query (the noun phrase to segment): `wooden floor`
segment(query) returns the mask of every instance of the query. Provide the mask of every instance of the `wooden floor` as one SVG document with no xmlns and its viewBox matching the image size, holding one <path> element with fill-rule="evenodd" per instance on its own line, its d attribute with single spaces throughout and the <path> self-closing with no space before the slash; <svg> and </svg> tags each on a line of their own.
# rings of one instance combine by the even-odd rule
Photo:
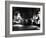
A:
<svg viewBox="0 0 46 38">
<path fill-rule="evenodd" d="M 13 31 L 17 31 L 28 30 L 40 30 L 40 27 L 33 25 L 28 26 L 18 25 L 13 25 Z"/>
</svg>

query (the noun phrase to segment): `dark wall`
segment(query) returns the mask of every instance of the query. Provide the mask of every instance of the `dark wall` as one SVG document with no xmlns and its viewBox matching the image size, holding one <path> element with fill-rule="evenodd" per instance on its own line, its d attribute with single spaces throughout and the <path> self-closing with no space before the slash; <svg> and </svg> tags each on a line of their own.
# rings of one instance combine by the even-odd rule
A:
<svg viewBox="0 0 46 38">
<path fill-rule="evenodd" d="M 37 12 L 40 11 L 40 8 L 30 8 L 18 7 L 14 7 L 12 8 L 13 10 L 13 15 L 17 14 L 14 12 L 19 11 L 22 17 L 26 19 L 34 17 L 32 16 L 39 13 Z"/>
</svg>

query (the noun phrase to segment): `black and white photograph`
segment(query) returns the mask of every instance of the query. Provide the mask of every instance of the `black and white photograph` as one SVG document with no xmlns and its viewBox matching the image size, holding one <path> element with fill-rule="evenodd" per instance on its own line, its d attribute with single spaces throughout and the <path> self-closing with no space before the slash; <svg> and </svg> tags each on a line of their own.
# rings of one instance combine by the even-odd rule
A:
<svg viewBox="0 0 46 38">
<path fill-rule="evenodd" d="M 32 5 L 19 5 L 11 4 L 10 7 L 10 33 L 13 34 L 17 34 L 30 33 L 41 33 L 42 32 L 43 24 L 43 15 L 42 10 L 43 10 L 42 6 Z"/>
<path fill-rule="evenodd" d="M 40 30 L 40 8 L 34 8 L 22 7 L 12 7 L 12 31 L 24 31 L 22 30 L 26 31 L 27 29 L 27 31 L 30 30 Z"/>
</svg>

